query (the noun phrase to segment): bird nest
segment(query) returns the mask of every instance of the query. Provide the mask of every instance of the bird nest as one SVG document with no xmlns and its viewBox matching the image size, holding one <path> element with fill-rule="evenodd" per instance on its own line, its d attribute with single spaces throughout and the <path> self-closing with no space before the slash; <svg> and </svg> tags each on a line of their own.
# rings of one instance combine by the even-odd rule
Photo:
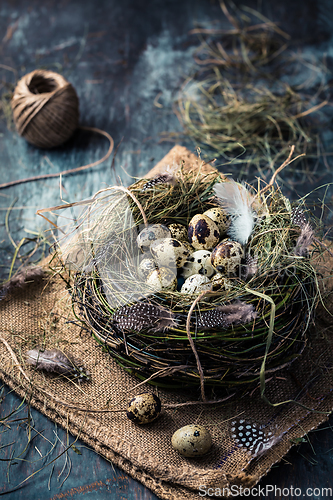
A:
<svg viewBox="0 0 333 500">
<path fill-rule="evenodd" d="M 175 177 L 164 175 L 152 181 L 141 179 L 129 188 L 113 187 L 101 191 L 89 200 L 68 205 L 58 219 L 59 239 L 62 264 L 72 277 L 71 291 L 77 317 L 91 330 L 93 336 L 125 370 L 144 380 L 165 387 L 200 386 L 204 395 L 204 386 L 236 387 L 259 381 L 264 376 L 290 364 L 303 350 L 306 340 L 305 334 L 317 300 L 316 275 L 310 261 L 308 248 L 312 240 L 313 232 L 300 206 L 293 207 L 277 188 L 270 186 L 257 191 L 234 183 L 233 187 L 245 197 L 252 218 L 250 233 L 240 245 L 242 249 L 239 265 L 221 279 L 205 278 L 204 287 L 184 293 L 182 273 L 187 264 L 173 270 L 178 284 L 172 288 L 160 282 L 160 286 L 143 276 L 140 264 L 147 253 L 152 256 L 149 249 L 140 247 L 138 237 L 142 230 L 153 225 L 181 224 L 187 228 L 193 217 L 223 203 L 217 196 L 217 185 L 230 187 L 231 182 L 216 171 L 206 175 L 186 173 L 180 169 Z M 224 204 L 229 225 L 222 241 L 229 242 L 228 235 L 236 233 L 232 225 L 239 223 L 244 214 L 236 214 Z"/>
</svg>

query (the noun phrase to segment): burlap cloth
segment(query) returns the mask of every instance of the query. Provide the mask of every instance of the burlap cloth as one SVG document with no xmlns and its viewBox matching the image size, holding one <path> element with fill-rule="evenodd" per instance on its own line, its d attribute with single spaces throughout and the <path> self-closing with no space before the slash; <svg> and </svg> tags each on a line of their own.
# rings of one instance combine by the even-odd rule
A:
<svg viewBox="0 0 333 500">
<path fill-rule="evenodd" d="M 316 412 L 292 403 L 274 407 L 266 404 L 260 398 L 259 388 L 254 387 L 241 397 L 235 396 L 221 405 L 210 407 L 199 405 L 166 409 L 158 420 L 145 426 L 137 426 L 127 419 L 125 412 L 89 412 L 72 408 L 103 410 L 125 408 L 129 398 L 147 388 L 157 393 L 164 404 L 179 403 L 192 399 L 199 399 L 199 393 L 192 394 L 166 390 L 150 386 L 136 387 L 140 381 L 120 368 L 91 336 L 89 332 L 75 324 L 69 295 L 64 281 L 58 277 L 48 277 L 18 290 L 0 302 L 0 335 L 12 349 L 12 355 L 2 340 L 0 352 L 0 377 L 22 397 L 32 392 L 31 405 L 65 428 L 164 499 L 197 499 L 200 486 L 223 489 L 234 484 L 252 486 L 277 462 L 285 455 L 296 440 L 325 420 L 333 407 L 333 329 L 329 311 L 333 311 L 332 295 L 327 297 L 325 304 L 318 307 L 315 327 L 310 327 L 307 346 L 302 355 L 289 368 L 268 377 L 266 395 L 273 404 L 291 399 Z M 61 348 L 83 361 L 91 375 L 91 381 L 80 385 L 35 371 L 25 363 L 24 353 L 36 344 Z M 259 424 L 269 423 L 279 437 L 276 444 L 254 460 L 233 442 L 230 429 L 232 417 L 241 416 Z M 208 427 L 213 439 L 213 447 L 207 455 L 200 459 L 185 459 L 172 449 L 170 439 L 176 429 L 190 423 L 199 423 Z M 185 149 L 177 146 L 152 170 L 151 175 L 157 172 L 161 165 L 177 163 L 183 160 L 188 168 L 196 168 L 197 158 Z M 326 292 L 333 290 L 332 269 L 333 260 L 327 251 L 314 263 L 326 279 L 320 284 Z M 30 383 L 25 378 L 14 360 L 14 352 Z"/>
</svg>

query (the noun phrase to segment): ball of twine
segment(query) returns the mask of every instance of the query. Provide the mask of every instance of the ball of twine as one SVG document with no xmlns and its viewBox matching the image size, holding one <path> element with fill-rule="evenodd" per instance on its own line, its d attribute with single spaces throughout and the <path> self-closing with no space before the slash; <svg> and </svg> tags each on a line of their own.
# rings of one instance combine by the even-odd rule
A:
<svg viewBox="0 0 333 500">
<path fill-rule="evenodd" d="M 64 77 L 57 73 L 51 71 L 39 70 L 35 70 L 21 78 L 16 87 L 14 93 L 11 103 L 14 121 L 18 133 L 22 136 L 29 142 L 34 145 L 41 148 L 52 148 L 61 145 L 69 139 L 78 126 L 79 116 L 79 101 L 75 89 Z"/>
</svg>

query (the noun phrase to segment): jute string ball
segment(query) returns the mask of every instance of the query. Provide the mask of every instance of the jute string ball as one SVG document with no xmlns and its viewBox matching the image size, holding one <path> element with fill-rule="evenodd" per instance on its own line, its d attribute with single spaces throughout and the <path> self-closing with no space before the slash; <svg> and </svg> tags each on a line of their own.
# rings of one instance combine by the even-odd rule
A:
<svg viewBox="0 0 333 500">
<path fill-rule="evenodd" d="M 51 71 L 41 70 L 35 70 L 21 78 L 16 86 L 11 103 L 14 121 L 18 133 L 22 136 L 30 143 L 40 148 L 52 148 L 61 145 L 69 139 L 78 126 L 79 118 L 79 101 L 75 89 L 64 77 L 57 73 Z"/>
</svg>

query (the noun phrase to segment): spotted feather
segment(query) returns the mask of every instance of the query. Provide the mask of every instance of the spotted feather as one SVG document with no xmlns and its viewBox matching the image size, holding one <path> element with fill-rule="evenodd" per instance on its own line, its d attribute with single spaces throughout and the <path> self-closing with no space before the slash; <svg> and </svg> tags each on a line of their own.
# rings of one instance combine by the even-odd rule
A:
<svg viewBox="0 0 333 500">
<path fill-rule="evenodd" d="M 231 422 L 231 435 L 238 447 L 243 449 L 253 456 L 254 458 L 259 456 L 269 449 L 279 440 L 281 436 L 276 434 L 276 429 L 256 423 L 251 422 L 245 419 L 239 418 L 241 419 L 236 419 Z"/>
</svg>

